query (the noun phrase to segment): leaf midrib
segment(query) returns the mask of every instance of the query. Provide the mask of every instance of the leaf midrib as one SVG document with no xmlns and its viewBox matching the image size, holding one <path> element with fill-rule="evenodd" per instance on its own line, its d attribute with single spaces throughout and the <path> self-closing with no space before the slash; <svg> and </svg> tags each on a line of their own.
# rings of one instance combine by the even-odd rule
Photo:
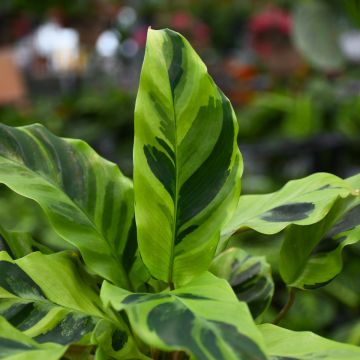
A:
<svg viewBox="0 0 360 360">
<path fill-rule="evenodd" d="M 174 269 L 175 251 L 175 247 L 177 227 L 178 216 L 178 183 L 179 179 L 178 158 L 178 147 L 177 124 L 177 117 L 175 109 L 175 91 L 170 93 L 172 93 L 172 97 L 174 128 L 174 157 L 175 175 L 174 208 L 174 218 L 172 230 L 172 235 L 171 250 L 169 266 L 169 273 L 168 282 L 170 289 L 174 289 L 173 276 Z M 171 84 L 169 79 L 170 90 L 171 88 Z"/>
</svg>

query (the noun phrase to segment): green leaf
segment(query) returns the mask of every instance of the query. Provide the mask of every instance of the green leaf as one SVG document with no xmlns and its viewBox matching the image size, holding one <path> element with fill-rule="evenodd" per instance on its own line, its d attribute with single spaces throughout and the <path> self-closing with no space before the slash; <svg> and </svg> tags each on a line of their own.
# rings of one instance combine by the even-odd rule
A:
<svg viewBox="0 0 360 360">
<path fill-rule="evenodd" d="M 235 213 L 231 220 L 227 223 L 222 231 L 222 235 L 223 241 L 227 239 L 233 234 L 237 232 L 241 232 L 250 228 L 258 232 L 265 234 L 274 234 L 280 232 L 290 224 L 307 225 L 315 223 L 324 218 L 331 208 L 338 197 L 346 197 L 354 190 L 348 182 L 333 175 L 325 173 L 317 173 L 304 178 L 290 181 L 283 188 L 273 193 L 261 195 L 246 195 L 241 197 Z"/>
<path fill-rule="evenodd" d="M 149 30 L 145 55 L 135 113 L 134 176 L 136 221 L 138 229 L 138 240 L 142 258 L 154 277 L 170 283 L 184 283 L 208 268 L 219 239 L 219 229 L 232 213 L 237 202 L 240 191 L 240 178 L 242 171 L 242 158 L 237 146 L 237 121 L 229 101 L 217 87 L 208 74 L 205 66 L 186 40 L 179 34 L 169 30 Z"/>
<path fill-rule="evenodd" d="M 246 302 L 248 305 L 253 317 L 257 317 L 265 311 L 270 303 L 274 292 L 274 284 L 272 279 L 270 266 L 266 261 L 265 257 L 261 256 L 252 256 L 243 250 L 238 248 L 230 248 L 213 259 L 210 270 L 215 275 L 228 281 L 232 287 L 239 300 Z"/>
<path fill-rule="evenodd" d="M 33 240 L 30 234 L 19 232 L 14 232 L 5 230 L 4 228 L 0 226 L 0 251 L 5 251 L 13 258 L 19 258 L 29 254 L 33 251 L 33 245 L 35 245 Z"/>
<path fill-rule="evenodd" d="M 0 181 L 19 194 L 36 201 L 46 213 L 53 227 L 60 236 L 79 249 L 86 263 L 94 272 L 119 285 L 129 287 L 126 272 L 131 265 L 136 249 L 134 242 L 127 242 L 133 219 L 133 193 L 131 181 L 123 176 L 116 165 L 101 158 L 85 143 L 78 140 L 62 139 L 53 135 L 40 125 L 33 125 L 14 129 L 0 124 Z"/>
<path fill-rule="evenodd" d="M 153 347 L 165 351 L 185 351 L 198 360 L 267 359 L 263 352 L 262 340 L 258 333 L 247 307 L 245 303 L 239 302 L 226 281 L 217 278 L 209 273 L 205 273 L 183 287 L 173 291 L 156 294 L 132 293 L 105 282 L 102 289 L 101 294 L 104 304 L 111 305 L 118 311 L 125 310 L 128 316 L 133 329 L 144 342 Z"/>
<path fill-rule="evenodd" d="M 294 17 L 294 29 L 293 33 L 294 41 L 298 49 L 305 58 L 315 67 L 321 70 L 332 71 L 341 69 L 345 64 L 344 57 L 339 46 L 340 38 L 339 20 L 332 11 L 332 9 L 323 1 L 313 1 L 299 2 L 295 8 Z"/>
<path fill-rule="evenodd" d="M 81 344 L 85 346 L 98 345 L 106 350 L 106 354 L 113 354 L 115 358 L 124 359 L 143 359 L 127 326 L 121 319 L 104 310 L 99 296 L 97 286 L 89 275 L 84 271 L 80 262 L 75 254 L 68 252 L 46 255 L 36 252 L 17 260 L 13 260 L 4 252 L 0 252 L 0 272 L 2 276 L 0 280 L 0 317 L 3 317 L 16 328 L 39 343 L 57 343 L 63 345 Z M 113 348 L 104 345 L 104 337 Z M 121 336 L 122 341 L 116 341 Z"/>
<path fill-rule="evenodd" d="M 345 246 L 353 244 L 360 240 L 360 197 L 355 190 L 354 195 L 344 199 L 338 199 L 331 210 L 323 220 L 309 226 L 301 226 L 293 225 L 287 230 L 280 254 L 280 272 L 284 280 L 289 286 L 304 289 L 314 289 L 326 285 L 337 275 L 341 272 L 342 266 L 342 251 Z M 353 188 L 360 188 L 360 175 L 356 176 L 346 180 Z"/>
<path fill-rule="evenodd" d="M 4 318 L 0 317 L 0 355 L 1 359 L 6 360 L 56 360 L 60 359 L 66 350 L 66 347 L 56 344 L 39 344 L 10 325 Z"/>
<path fill-rule="evenodd" d="M 85 272 L 81 268 L 79 261 L 68 253 L 61 253 L 46 255 L 36 252 L 17 260 L 13 260 L 4 252 L 0 252 L 0 271 L 1 275 L 0 284 L 0 315 L 7 319 L 12 325 L 40 343 L 51 342 L 66 345 L 82 340 L 84 336 L 91 333 L 97 322 L 105 314 L 101 310 L 101 303 L 99 297 Z"/>
<path fill-rule="evenodd" d="M 295 332 L 272 325 L 268 324 L 259 325 L 259 328 L 265 340 L 268 352 L 271 356 L 271 360 L 342 360 L 356 360 L 360 358 L 360 348 L 352 345 L 340 343 L 323 338 L 311 332 Z"/>
</svg>

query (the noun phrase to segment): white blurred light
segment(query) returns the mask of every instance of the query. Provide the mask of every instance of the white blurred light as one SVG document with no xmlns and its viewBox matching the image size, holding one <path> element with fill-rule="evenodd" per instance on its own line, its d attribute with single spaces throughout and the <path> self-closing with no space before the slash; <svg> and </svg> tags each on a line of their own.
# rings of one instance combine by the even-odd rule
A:
<svg viewBox="0 0 360 360">
<path fill-rule="evenodd" d="M 79 35 L 76 30 L 69 28 L 63 28 L 57 24 L 52 22 L 48 22 L 40 26 L 36 32 L 34 38 L 34 46 L 36 53 L 48 59 L 51 69 L 57 71 L 68 71 L 74 69 L 79 56 Z"/>
<path fill-rule="evenodd" d="M 340 45 L 343 52 L 348 59 L 352 61 L 359 62 L 360 62 L 360 31 L 352 30 L 354 31 L 348 31 L 342 34 L 340 38 Z"/>
<path fill-rule="evenodd" d="M 110 57 L 115 56 L 117 51 L 118 51 L 120 43 L 119 35 L 113 31 L 109 30 L 107 30 L 100 34 L 100 35 L 97 40 L 96 45 L 96 50 L 99 54 L 100 55 L 104 57 Z"/>
<path fill-rule="evenodd" d="M 52 64 L 55 71 L 65 71 L 70 70 L 75 67 L 76 62 L 79 56 L 79 35 L 77 31 L 73 29 L 69 28 L 61 28 L 58 32 L 52 58 Z"/>
<path fill-rule="evenodd" d="M 117 19 L 119 26 L 123 28 L 127 28 L 131 26 L 135 23 L 137 19 L 137 15 L 135 10 L 134 9 L 134 8 L 126 6 L 121 9 L 117 17 Z"/>
<path fill-rule="evenodd" d="M 40 26 L 36 32 L 34 40 L 34 44 L 36 52 L 40 55 L 46 57 L 50 57 L 53 52 L 54 48 L 56 45 L 58 34 L 60 27 L 57 23 L 49 22 Z"/>
<path fill-rule="evenodd" d="M 138 43 L 134 40 L 132 39 L 128 39 L 124 41 L 121 48 L 122 53 L 125 57 L 129 57 L 129 58 L 133 57 L 137 54 L 139 47 Z"/>
</svg>

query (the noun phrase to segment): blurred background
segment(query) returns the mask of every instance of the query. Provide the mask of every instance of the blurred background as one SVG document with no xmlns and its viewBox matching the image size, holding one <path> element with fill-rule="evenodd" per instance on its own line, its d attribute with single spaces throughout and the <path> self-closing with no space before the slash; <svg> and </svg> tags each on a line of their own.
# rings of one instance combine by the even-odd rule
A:
<svg viewBox="0 0 360 360">
<path fill-rule="evenodd" d="M 68 2 L 57 0 L 28 1 L 24 0 L 0 0 L 0 122 L 14 126 L 40 122 L 58 135 L 85 139 L 103 156 L 117 163 L 126 175 L 132 176 L 133 111 L 148 27 L 159 28 L 167 27 L 180 32 L 188 39 L 207 65 L 210 73 L 232 102 L 239 120 L 239 145 L 245 160 L 243 193 L 261 193 L 276 190 L 290 179 L 302 177 L 314 172 L 323 171 L 346 177 L 360 172 L 360 0 L 297 0 L 240 0 L 127 0 L 73 0 Z M 300 294 L 283 325 L 296 330 L 308 329 L 332 338 L 360 345 L 360 246 L 354 246 L 344 251 L 345 271 L 326 288 Z M 13 195 L 1 187 L 0 206 L 0 224 L 9 230 L 30 231 L 45 242 L 57 246 L 57 237 L 48 227 L 39 210 L 31 203 Z M 235 240 L 254 254 L 266 254 L 269 261 L 275 263 L 281 236 L 272 238 L 251 234 Z M 287 298 L 274 267 L 274 277 L 277 282 L 277 296 L 264 319 L 270 320 Z"/>
</svg>

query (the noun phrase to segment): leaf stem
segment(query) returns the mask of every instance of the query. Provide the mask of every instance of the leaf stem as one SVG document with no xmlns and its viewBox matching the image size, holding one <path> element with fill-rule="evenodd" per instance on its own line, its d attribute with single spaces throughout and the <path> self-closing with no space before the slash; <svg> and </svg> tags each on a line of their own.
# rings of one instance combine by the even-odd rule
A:
<svg viewBox="0 0 360 360">
<path fill-rule="evenodd" d="M 151 351 L 151 358 L 154 360 L 159 360 L 160 352 L 160 350 L 152 348 Z"/>
<path fill-rule="evenodd" d="M 273 324 L 277 325 L 286 315 L 294 303 L 295 300 L 296 290 L 294 287 L 290 288 L 289 296 L 287 301 L 283 308 L 282 308 L 273 321 Z"/>
<path fill-rule="evenodd" d="M 184 352 L 182 351 L 178 351 L 173 353 L 172 360 L 182 360 L 184 355 Z"/>
</svg>

